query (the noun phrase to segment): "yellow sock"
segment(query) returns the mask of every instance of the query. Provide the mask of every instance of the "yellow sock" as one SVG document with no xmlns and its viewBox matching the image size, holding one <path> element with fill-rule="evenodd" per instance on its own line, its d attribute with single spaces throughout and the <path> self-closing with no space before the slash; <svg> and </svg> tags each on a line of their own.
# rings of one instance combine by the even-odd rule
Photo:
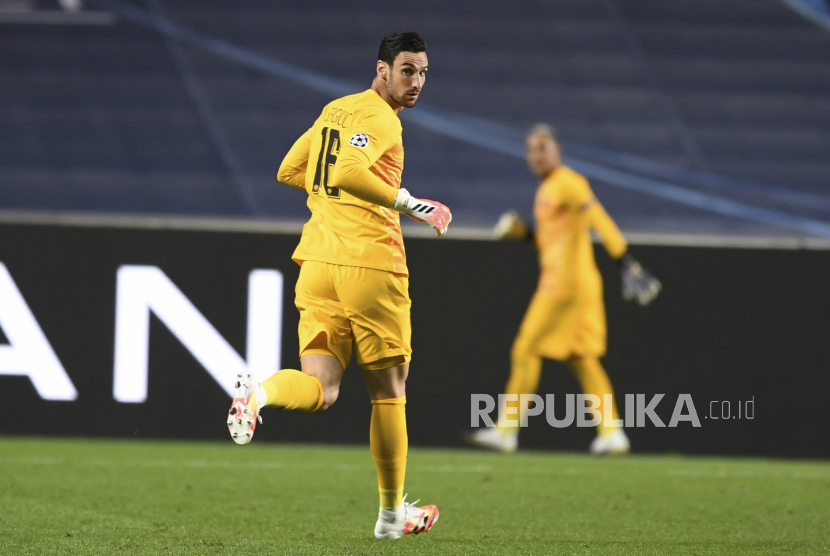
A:
<svg viewBox="0 0 830 556">
<path fill-rule="evenodd" d="M 526 349 L 526 342 L 518 341 L 514 344 L 511 354 L 511 372 L 504 393 L 517 395 L 526 394 L 536 394 L 539 384 L 542 366 L 542 358 Z M 502 432 L 512 434 L 517 432 L 521 418 L 518 400 L 505 402 L 505 408 L 499 408 L 499 418 L 497 424 L 498 429 Z M 504 411 L 506 407 L 517 407 L 516 413 L 512 413 L 508 419 Z"/>
<path fill-rule="evenodd" d="M 298 409 L 309 412 L 317 411 L 323 403 L 323 389 L 319 379 L 293 369 L 283 369 L 261 383 L 267 395 L 265 405 L 289 410 Z"/>
<path fill-rule="evenodd" d="M 611 394 L 613 397 L 613 388 L 607 374 L 597 358 L 593 357 L 589 358 L 575 357 L 568 360 L 567 363 L 582 386 L 583 393 L 597 395 L 600 400 L 600 404 L 597 409 L 604 414 L 603 402 L 605 394 Z M 608 427 L 604 421 L 597 427 L 597 431 L 600 436 L 606 435 L 616 431 L 618 427 Z M 615 402 L 612 402 L 612 417 L 615 419 L 619 418 Z"/>
<path fill-rule="evenodd" d="M 402 505 L 408 446 L 405 410 L 406 396 L 403 397 L 372 401 L 373 406 L 370 429 L 370 445 L 377 472 L 380 498 L 380 507 L 386 509 L 395 509 Z"/>
</svg>

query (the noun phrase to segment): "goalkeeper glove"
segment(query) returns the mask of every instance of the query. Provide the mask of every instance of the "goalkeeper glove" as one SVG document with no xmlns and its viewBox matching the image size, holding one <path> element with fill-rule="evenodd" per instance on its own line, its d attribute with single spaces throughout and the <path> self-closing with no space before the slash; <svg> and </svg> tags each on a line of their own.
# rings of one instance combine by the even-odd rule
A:
<svg viewBox="0 0 830 556">
<path fill-rule="evenodd" d="M 497 223 L 493 229 L 493 236 L 497 239 L 527 239 L 531 233 L 527 225 L 519 213 L 511 210 L 502 214 Z"/>
<path fill-rule="evenodd" d="M 622 284 L 622 292 L 623 298 L 627 301 L 634 299 L 640 304 L 644 306 L 648 304 L 657 296 L 661 289 L 661 285 L 660 281 L 647 271 L 630 255 L 626 254 L 619 262 L 621 266 Z"/>
<path fill-rule="evenodd" d="M 396 199 L 389 208 L 397 211 L 406 214 L 416 221 L 431 227 L 435 229 L 439 237 L 445 235 L 449 224 L 452 218 L 450 209 L 444 204 L 434 201 L 412 197 L 406 189 L 402 188 L 398 190 Z"/>
</svg>

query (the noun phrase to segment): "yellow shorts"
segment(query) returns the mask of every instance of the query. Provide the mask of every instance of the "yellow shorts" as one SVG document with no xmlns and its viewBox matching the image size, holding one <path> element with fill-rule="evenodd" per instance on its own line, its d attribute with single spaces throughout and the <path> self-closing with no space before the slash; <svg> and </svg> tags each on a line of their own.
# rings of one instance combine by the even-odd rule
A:
<svg viewBox="0 0 830 556">
<path fill-rule="evenodd" d="M 538 291 L 533 297 L 527 310 L 514 345 L 514 351 L 527 352 L 547 358 L 563 361 L 574 355 L 586 357 L 602 357 L 606 351 L 607 332 L 604 304 L 601 297 L 590 296 L 565 298 L 550 296 Z"/>
<path fill-rule="evenodd" d="M 337 357 L 344 369 L 349 363 L 354 343 L 358 363 L 366 370 L 379 370 L 409 362 L 411 358 L 411 340 L 410 301 L 408 293 L 408 278 L 385 271 L 304 260 L 297 280 L 295 303 L 300 313 L 299 335 L 300 355 L 321 354 Z"/>
</svg>

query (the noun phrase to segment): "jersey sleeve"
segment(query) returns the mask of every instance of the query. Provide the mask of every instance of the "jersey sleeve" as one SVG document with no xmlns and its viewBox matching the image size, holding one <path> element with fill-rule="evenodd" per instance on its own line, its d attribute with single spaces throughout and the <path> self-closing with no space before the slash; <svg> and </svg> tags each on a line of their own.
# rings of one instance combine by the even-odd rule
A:
<svg viewBox="0 0 830 556">
<path fill-rule="evenodd" d="M 284 184 L 303 191 L 306 191 L 305 184 L 306 172 L 308 163 L 312 129 L 310 127 L 294 144 L 289 151 L 280 165 L 277 176 L 278 181 Z"/>
<path fill-rule="evenodd" d="M 610 256 L 615 260 L 619 259 L 626 253 L 628 245 L 620 230 L 599 202 L 596 202 L 588 208 L 588 215 L 591 227 L 599 234 L 604 247 Z"/>
<path fill-rule="evenodd" d="M 400 124 L 379 114 L 368 113 L 357 122 L 348 138 L 344 137 L 337 163 L 332 176 L 332 185 L 362 200 L 385 207 L 390 206 L 396 198 L 397 190 L 386 183 L 374 174 L 370 169 L 382 154 L 394 146 L 400 136 Z"/>
<path fill-rule="evenodd" d="M 627 243 L 619 229 L 595 196 L 587 180 L 581 176 L 576 176 L 568 182 L 565 196 L 567 204 L 574 210 L 587 214 L 589 224 L 599 235 L 605 249 L 613 259 L 618 259 L 624 255 L 627 249 Z"/>
<path fill-rule="evenodd" d="M 578 174 L 573 174 L 563 183 L 562 199 L 567 206 L 572 210 L 577 211 L 583 211 L 596 201 L 593 193 L 586 179 Z"/>
<path fill-rule="evenodd" d="M 362 116 L 357 122 L 352 131 L 352 135 L 344 140 L 341 150 L 340 159 L 347 159 L 352 160 L 367 168 L 371 167 L 386 151 L 393 147 L 401 135 L 401 129 L 400 122 L 396 119 L 372 110 Z"/>
</svg>

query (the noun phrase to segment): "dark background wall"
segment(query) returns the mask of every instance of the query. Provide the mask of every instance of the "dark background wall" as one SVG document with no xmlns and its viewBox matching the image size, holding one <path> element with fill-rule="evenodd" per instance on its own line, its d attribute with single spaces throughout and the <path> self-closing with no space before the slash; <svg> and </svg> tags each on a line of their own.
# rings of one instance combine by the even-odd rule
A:
<svg viewBox="0 0 830 556">
<path fill-rule="evenodd" d="M 604 361 L 618 393 L 667 394 L 656 411 L 667 422 L 678 394 L 691 393 L 703 426 L 696 429 L 686 422 L 674 429 L 634 428 L 628 431 L 635 451 L 817 457 L 830 457 L 825 406 L 830 358 L 827 347 L 829 306 L 830 252 L 634 246 L 633 253 L 663 281 L 664 291 L 653 305 L 645 308 L 622 302 L 615 268 L 602 251 L 597 256 L 605 280 L 610 349 Z M 121 404 L 112 398 L 116 271 L 123 264 L 158 265 L 240 354 L 245 353 L 248 272 L 255 268 L 278 268 L 285 276 L 282 367 L 297 368 L 297 313 L 293 306 L 293 287 L 299 268 L 289 259 L 298 236 L 248 233 L 59 227 L 0 224 L 0 262 L 5 264 L 80 394 L 75 402 L 42 401 L 27 377 L 0 376 L 1 434 L 25 434 L 226 439 L 225 414 L 230 399 L 161 322 L 151 319 L 149 396 L 145 404 Z M 408 385 L 409 436 L 414 445 L 457 446 L 470 425 L 470 393 L 497 394 L 505 384 L 509 367 L 509 348 L 537 279 L 535 253 L 530 245 L 504 242 L 409 239 L 407 245 L 411 277 L 414 358 Z M 286 441 L 364 443 L 368 440 L 369 403 L 359 368 L 353 363 L 347 371 L 339 401 L 326 413 L 308 414 L 266 409 L 256 441 Z M 591 428 L 552 429 L 538 416 L 521 435 L 524 448 L 585 450 L 593 435 Z M 710 401 L 745 401 L 755 398 L 755 419 L 707 420 Z M 540 393 L 578 393 L 578 385 L 561 363 L 547 362 Z"/>
</svg>

